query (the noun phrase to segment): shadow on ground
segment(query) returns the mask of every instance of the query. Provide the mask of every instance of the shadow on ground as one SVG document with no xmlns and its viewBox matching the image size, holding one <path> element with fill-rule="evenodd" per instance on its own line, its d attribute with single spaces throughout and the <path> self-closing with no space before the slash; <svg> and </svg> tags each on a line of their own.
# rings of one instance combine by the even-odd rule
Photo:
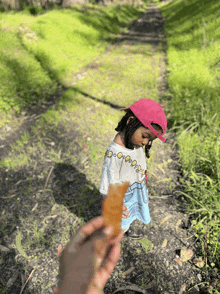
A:
<svg viewBox="0 0 220 294">
<path fill-rule="evenodd" d="M 101 214 L 101 202 L 102 198 L 98 190 L 95 185 L 88 181 L 85 174 L 80 172 L 73 166 L 69 164 L 63 163 L 59 163 L 55 165 L 54 171 L 53 188 L 53 193 L 55 201 L 59 204 L 63 204 L 73 213 L 79 217 L 83 217 L 85 221 L 87 221 Z"/>
<path fill-rule="evenodd" d="M 76 148 L 72 153 L 77 159 L 80 146 L 77 141 L 78 135 L 74 129 L 74 125 L 69 131 L 64 133 L 62 125 L 53 130 L 48 126 L 45 137 L 30 136 L 29 146 L 37 152 L 29 155 L 27 145 L 23 151 L 28 158 L 27 165 L 20 162 L 21 166 L 4 168 L 0 168 L 0 183 L 1 187 L 0 196 L 1 203 L 0 210 L 0 238 L 1 242 L 0 247 L 0 270 L 1 274 L 0 287 L 0 293 L 19 293 L 32 271 L 36 269 L 30 286 L 24 289 L 23 294 L 36 293 L 51 293 L 56 284 L 56 274 L 53 270 L 58 268 L 56 256 L 58 245 L 66 243 L 74 232 L 85 222 L 101 214 L 101 202 L 102 198 L 94 184 L 87 180 L 85 172 L 80 170 L 85 170 L 78 160 L 75 165 L 69 163 L 70 161 L 67 155 L 68 149 L 73 143 Z M 47 160 L 47 157 L 50 152 L 57 154 L 61 154 L 61 159 L 53 160 Z M 20 154 L 21 150 L 15 150 L 13 155 L 16 159 Z M 48 140 L 53 142 L 55 146 L 48 145 Z M 42 285 L 47 285 L 48 289 L 42 289 Z M 39 142 L 41 147 L 36 147 Z M 43 267 L 44 271 L 38 269 Z"/>
</svg>

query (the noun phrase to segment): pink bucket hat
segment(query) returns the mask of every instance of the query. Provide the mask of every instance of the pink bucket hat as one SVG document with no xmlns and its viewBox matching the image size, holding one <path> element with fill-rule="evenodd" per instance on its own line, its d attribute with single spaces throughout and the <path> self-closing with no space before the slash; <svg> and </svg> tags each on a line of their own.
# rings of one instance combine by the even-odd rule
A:
<svg viewBox="0 0 220 294">
<path fill-rule="evenodd" d="M 167 140 L 162 136 L 165 134 L 167 126 L 167 120 L 164 112 L 161 105 L 151 99 L 140 99 L 129 107 L 130 108 L 124 108 L 121 110 L 125 110 L 130 109 L 134 114 L 142 123 L 144 126 L 150 129 L 150 131 L 162 141 L 164 142 Z M 157 132 L 152 126 L 151 123 L 154 123 L 160 125 L 163 130 L 163 131 L 162 135 Z"/>
</svg>

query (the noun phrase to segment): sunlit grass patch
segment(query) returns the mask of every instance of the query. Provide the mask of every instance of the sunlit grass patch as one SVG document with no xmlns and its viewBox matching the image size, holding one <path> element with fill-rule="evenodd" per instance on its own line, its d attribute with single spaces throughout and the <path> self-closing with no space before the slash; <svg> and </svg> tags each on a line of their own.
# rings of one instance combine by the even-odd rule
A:
<svg viewBox="0 0 220 294">
<path fill-rule="evenodd" d="M 0 111 L 6 111 L 13 107 L 14 109 L 18 111 L 28 105 L 37 105 L 50 97 L 56 90 L 56 83 L 52 81 L 45 71 L 40 65 L 38 61 L 24 49 L 19 40 L 16 33 L 10 32 L 5 32 L 1 34 L 1 44 L 2 46 L 0 50 L 0 77 L 1 81 L 0 92 Z"/>
<path fill-rule="evenodd" d="M 219 236 L 220 194 L 220 185 L 219 187 L 220 173 L 219 140 L 218 131 L 220 127 L 220 119 L 218 111 L 220 108 L 220 90 L 219 86 L 220 60 L 220 48 L 219 44 L 220 36 L 219 30 L 220 18 L 220 5 L 219 1 L 213 0 L 209 1 L 201 0 L 184 1 L 178 0 L 162 7 L 163 14 L 166 18 L 165 30 L 168 37 L 167 40 L 168 48 L 167 52 L 168 60 L 168 79 L 170 90 L 170 109 L 169 124 L 177 133 L 177 138 L 179 146 L 179 152 L 187 185 L 186 186 L 185 196 L 190 199 L 193 206 L 192 210 L 195 214 L 196 219 L 194 225 L 195 229 L 199 232 L 203 249 L 206 246 L 203 240 L 208 239 L 209 249 L 208 254 L 209 262 L 219 267 L 220 248 L 216 236 Z"/>
<path fill-rule="evenodd" d="M 0 77 L 1 81 L 0 92 L 0 111 L 8 111 L 13 108 L 15 111 L 19 112 L 26 107 L 36 105 L 50 99 L 57 89 L 57 82 L 63 86 L 69 86 L 73 84 L 73 75 L 87 64 L 106 48 L 110 39 L 113 39 L 118 33 L 126 30 L 128 24 L 138 17 L 145 7 L 134 7 L 130 5 L 123 6 L 95 7 L 88 5 L 82 9 L 77 6 L 70 9 L 54 10 L 35 17 L 31 16 L 27 10 L 19 13 L 1 13 L 0 15 L 2 22 L 0 42 L 2 46 L 0 48 Z"/>
<path fill-rule="evenodd" d="M 166 29 L 169 37 L 168 41 L 170 45 L 175 46 L 179 50 L 188 50 L 194 48 L 200 49 L 201 48 L 211 44 L 215 41 L 220 38 L 220 34 L 218 28 L 220 20 L 219 17 L 219 2 L 216 0 L 204 1 L 200 1 L 196 0 L 188 1 L 177 0 L 177 1 L 172 2 L 162 8 L 164 14 L 167 18 Z"/>
<path fill-rule="evenodd" d="M 22 40 L 27 49 L 34 54 L 35 58 L 40 62 L 42 67 L 47 70 L 50 76 L 64 85 L 71 84 L 72 75 L 84 66 L 98 54 L 103 49 L 106 44 L 99 43 L 99 32 L 93 27 L 82 23 L 79 19 L 81 13 L 73 11 L 67 11 L 53 11 L 39 17 L 31 24 L 31 28 L 35 31 L 38 37 L 38 41 L 34 44 L 29 42 L 23 38 Z"/>
<path fill-rule="evenodd" d="M 1 28 L 1 29 L 6 30 L 11 30 L 16 29 L 16 26 L 22 23 L 29 22 L 30 22 L 35 18 L 27 11 L 16 12 L 14 11 L 10 11 L 8 12 L 0 12 Z"/>
<path fill-rule="evenodd" d="M 19 167 L 26 166 L 29 164 L 29 158 L 26 154 L 22 153 L 14 157 L 10 157 L 4 158 L 4 159 L 0 161 L 0 167 L 12 168 L 16 168 L 15 169 Z"/>
<path fill-rule="evenodd" d="M 155 99 L 157 94 L 157 82 L 158 72 L 155 68 L 157 68 L 159 61 L 159 53 L 155 55 L 155 67 L 151 63 L 151 56 L 144 54 L 147 50 L 134 45 L 130 50 L 132 51 L 128 53 L 128 45 L 124 44 L 109 56 L 108 53 L 101 55 L 98 63 L 94 64 L 94 68 L 88 70 L 86 74 L 87 78 L 83 79 L 77 83 L 77 88 L 87 94 L 104 102 L 110 102 L 117 106 L 126 106 L 134 102 L 134 99 L 146 97 Z M 95 85 L 93 88 L 89 87 L 90 82 Z M 134 91 L 135 93 L 135 98 L 134 97 Z"/>
</svg>

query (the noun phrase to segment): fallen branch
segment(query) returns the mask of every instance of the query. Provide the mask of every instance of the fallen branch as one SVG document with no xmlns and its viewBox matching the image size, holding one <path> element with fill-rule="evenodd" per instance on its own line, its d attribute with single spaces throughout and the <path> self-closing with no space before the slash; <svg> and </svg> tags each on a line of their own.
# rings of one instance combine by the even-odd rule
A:
<svg viewBox="0 0 220 294">
<path fill-rule="evenodd" d="M 173 196 L 175 195 L 167 195 L 165 196 L 147 196 L 151 199 L 156 198 L 156 199 L 161 198 L 168 198 Z"/>
<path fill-rule="evenodd" d="M 125 276 L 130 274 L 130 273 L 136 268 L 132 267 L 130 268 L 123 273 L 122 276 L 122 277 L 126 277 Z"/>
<path fill-rule="evenodd" d="M 81 162 L 82 164 L 86 163 L 86 162 L 89 158 L 89 156 L 88 156 Z"/>
<path fill-rule="evenodd" d="M 129 290 L 139 292 L 145 294 L 147 293 L 145 290 L 135 285 L 127 285 L 129 286 L 125 286 L 120 288 L 113 292 L 113 294 L 118 292 L 121 291 Z"/>
<path fill-rule="evenodd" d="M 13 194 L 15 195 L 11 195 L 6 197 L 0 197 L 0 198 L 5 199 L 10 199 L 17 196 L 17 194 Z"/>
<path fill-rule="evenodd" d="M 61 148 L 58 153 L 58 158 L 60 161 L 61 153 Z"/>
<path fill-rule="evenodd" d="M 70 206 L 68 206 L 68 210 L 70 208 L 77 207 L 77 204 Z"/>
<path fill-rule="evenodd" d="M 21 290 L 20 294 L 22 294 L 23 291 L 25 287 L 28 282 L 32 277 L 33 274 L 35 270 L 34 268 L 31 273 L 23 286 Z"/>
<path fill-rule="evenodd" d="M 29 180 L 27 179 L 25 180 L 19 180 L 15 185 L 15 186 L 19 185 L 21 182 L 25 182 Z"/>
<path fill-rule="evenodd" d="M 45 189 L 47 185 L 52 172 L 54 168 L 54 167 L 53 165 L 49 173 L 45 183 L 44 189 Z"/>
</svg>

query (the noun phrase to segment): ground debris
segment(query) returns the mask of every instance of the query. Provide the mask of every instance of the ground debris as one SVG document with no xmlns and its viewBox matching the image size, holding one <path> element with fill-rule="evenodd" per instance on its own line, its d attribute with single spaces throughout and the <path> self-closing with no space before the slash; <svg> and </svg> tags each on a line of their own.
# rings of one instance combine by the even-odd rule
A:
<svg viewBox="0 0 220 294">
<path fill-rule="evenodd" d="M 8 288 L 12 287 L 12 286 L 15 282 L 19 274 L 19 269 L 15 270 L 13 274 L 10 278 L 6 284 L 7 289 Z"/>
<path fill-rule="evenodd" d="M 183 293 L 186 289 L 186 284 L 183 284 L 180 289 L 179 293 L 177 294 L 183 294 Z"/>
<path fill-rule="evenodd" d="M 0 245 L 0 251 L 5 252 L 9 252 L 10 250 L 10 249 L 2 245 Z"/>
<path fill-rule="evenodd" d="M 160 221 L 160 225 L 162 225 L 174 216 L 172 215 L 168 215 L 170 216 L 167 216 Z"/>
<path fill-rule="evenodd" d="M 144 294 L 148 293 L 143 289 L 141 288 L 136 285 L 129 285 L 127 286 L 121 287 L 115 291 L 114 290 L 113 294 L 118 292 L 120 291 L 124 291 L 129 290 L 139 292 Z"/>
<path fill-rule="evenodd" d="M 130 274 L 130 273 L 136 268 L 132 267 L 130 268 L 124 272 L 122 273 L 122 277 L 126 278 L 125 277 L 125 276 Z"/>
</svg>

